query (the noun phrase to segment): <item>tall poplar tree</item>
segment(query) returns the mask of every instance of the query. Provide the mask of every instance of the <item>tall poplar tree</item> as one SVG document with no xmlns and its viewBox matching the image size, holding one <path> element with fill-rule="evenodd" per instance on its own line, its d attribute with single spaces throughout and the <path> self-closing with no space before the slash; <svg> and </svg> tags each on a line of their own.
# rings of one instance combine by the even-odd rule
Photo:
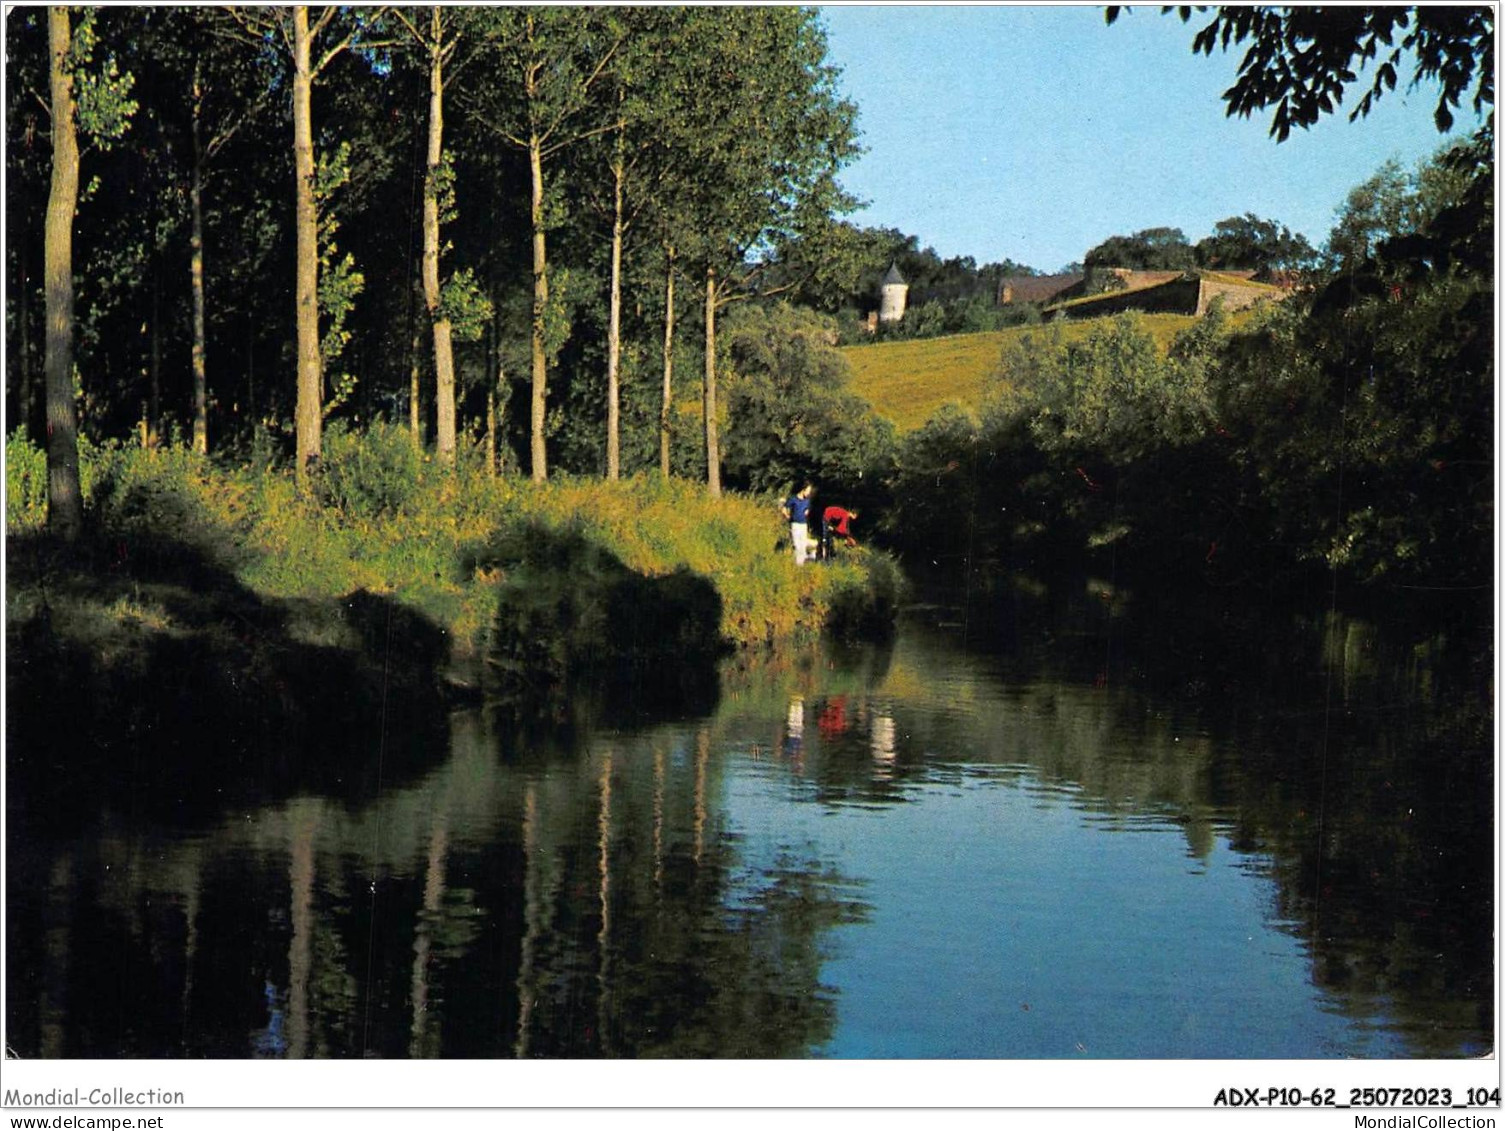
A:
<svg viewBox="0 0 1505 1131">
<path fill-rule="evenodd" d="M 594 153 L 584 158 L 578 179 L 587 185 L 594 205 L 610 226 L 606 362 L 606 476 L 614 481 L 621 473 L 620 417 L 623 290 L 629 239 L 647 217 L 670 207 L 675 177 L 687 175 L 692 161 L 688 146 L 675 144 L 676 123 L 682 119 L 695 92 L 695 45 L 686 33 L 694 25 L 685 8 L 626 8 L 618 15 L 625 35 L 604 83 L 601 111 L 610 127 Z M 673 314 L 667 312 L 666 382 L 670 382 Z M 667 445 L 661 436 L 661 466 L 667 476 Z M 671 274 L 667 304 L 673 303 Z M 661 433 L 668 422 L 661 417 Z M 604 173 L 594 170 L 598 162 Z"/>
<path fill-rule="evenodd" d="M 465 100 L 474 118 L 502 142 L 526 155 L 529 171 L 533 293 L 530 356 L 531 394 L 530 427 L 531 478 L 537 483 L 547 479 L 546 417 L 550 358 L 557 349 L 556 303 L 551 298 L 547 237 L 563 206 L 561 196 L 546 183 L 546 170 L 562 150 L 587 138 L 610 132 L 615 121 L 590 115 L 598 86 L 621 46 L 624 34 L 619 17 L 608 9 L 527 7 L 483 9 L 489 18 L 486 32 L 492 51 L 494 81 Z"/>
<path fill-rule="evenodd" d="M 82 507 L 72 380 L 74 307 L 72 248 L 73 219 L 78 197 L 79 161 L 73 73 L 73 44 L 69 8 L 52 6 L 48 13 L 50 59 L 49 72 L 51 124 L 53 146 L 51 180 L 46 216 L 44 252 L 45 320 L 44 366 L 46 399 L 49 527 L 68 542 L 77 538 L 82 526 Z"/>
<path fill-rule="evenodd" d="M 312 108 L 313 85 L 337 57 L 353 48 L 369 50 L 389 45 L 372 31 L 380 28 L 387 9 L 344 9 L 333 6 L 320 8 L 315 16 L 306 4 L 286 8 L 228 9 L 257 51 L 275 43 L 290 57 L 292 66 L 292 110 L 294 143 L 295 303 L 297 394 L 295 414 L 297 478 L 302 482 L 322 449 L 323 394 L 323 358 L 319 325 L 320 225 L 316 178 L 318 166 Z"/>
<path fill-rule="evenodd" d="M 445 306 L 441 275 L 441 257 L 444 249 L 442 225 L 452 206 L 454 174 L 444 148 L 445 93 L 465 59 L 456 64 L 456 55 L 464 41 L 476 41 L 474 10 L 434 6 L 425 16 L 393 9 L 393 15 L 424 54 L 428 78 L 428 112 L 422 216 L 423 246 L 421 264 L 421 284 L 424 305 L 431 329 L 435 373 L 436 455 L 440 463 L 453 464 L 456 445 L 456 388 L 452 320 Z"/>
<path fill-rule="evenodd" d="M 134 41 L 141 58 L 154 62 L 146 92 L 147 108 L 158 129 L 161 147 L 172 164 L 173 199 L 181 199 L 181 187 L 186 181 L 187 217 L 171 216 L 164 221 L 174 228 L 186 218 L 189 244 L 188 277 L 191 299 L 191 445 L 200 454 L 208 453 L 208 314 L 209 310 L 205 246 L 205 197 L 214 182 L 222 151 L 272 103 L 279 76 L 267 74 L 261 65 L 267 60 L 242 50 L 235 43 L 237 25 L 223 9 L 167 7 L 136 12 Z M 186 167 L 178 154 L 187 151 Z"/>
<path fill-rule="evenodd" d="M 310 461 L 320 456 L 322 448 L 322 360 L 318 322 L 318 219 L 315 198 L 315 163 L 312 115 L 312 86 L 317 73 L 313 59 L 313 44 L 332 18 L 335 10 L 327 7 L 310 29 L 308 6 L 299 5 L 292 7 L 290 46 L 293 63 L 292 100 L 294 143 L 296 261 L 295 274 L 295 314 L 297 367 L 296 432 L 296 475 L 300 481 L 306 477 Z"/>
<path fill-rule="evenodd" d="M 127 97 L 132 84 L 131 76 L 118 74 L 112 62 L 94 67 L 93 13 L 84 12 L 75 34 L 69 8 L 59 6 L 48 9 L 49 94 L 52 140 L 51 181 L 46 213 L 44 240 L 45 333 L 44 364 L 47 416 L 48 524 L 64 541 L 75 541 L 83 525 L 73 381 L 74 360 L 73 223 L 78 204 L 80 163 L 78 136 L 80 128 L 103 146 L 123 134 L 136 107 Z"/>
<path fill-rule="evenodd" d="M 204 194 L 219 152 L 269 103 L 272 84 L 263 82 L 258 93 L 238 101 L 233 98 L 252 81 L 243 64 L 239 68 L 212 49 L 217 41 L 212 29 L 224 21 L 215 10 L 182 9 L 194 22 L 190 44 L 194 57 L 190 86 L 192 162 L 190 184 L 190 282 L 192 291 L 193 331 L 191 358 L 193 378 L 192 446 L 203 455 L 208 453 L 207 294 L 204 257 Z M 232 86 L 224 71 L 234 68 L 240 91 L 231 90 L 223 103 L 213 97 L 216 85 Z"/>
<path fill-rule="evenodd" d="M 716 315 L 727 303 L 758 293 L 793 290 L 800 280 L 787 274 L 771 289 L 761 279 L 781 247 L 799 242 L 809 260 L 833 214 L 855 204 L 836 184 L 836 172 L 856 155 L 856 107 L 838 96 L 836 68 L 826 62 L 826 38 L 816 12 L 805 8 L 695 9 L 692 14 L 700 85 L 678 127 L 696 170 L 677 196 L 672 222 L 677 250 L 698 267 L 703 283 L 706 340 L 702 404 L 708 489 L 720 495 L 716 329 Z"/>
</svg>

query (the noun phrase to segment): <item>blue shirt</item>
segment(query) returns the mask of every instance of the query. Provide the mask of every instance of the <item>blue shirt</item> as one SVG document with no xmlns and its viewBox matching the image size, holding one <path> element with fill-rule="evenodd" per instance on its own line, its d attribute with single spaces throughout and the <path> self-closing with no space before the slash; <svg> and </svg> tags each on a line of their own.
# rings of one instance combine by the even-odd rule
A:
<svg viewBox="0 0 1505 1131">
<path fill-rule="evenodd" d="M 797 495 L 789 498 L 785 505 L 790 513 L 790 522 L 798 524 L 808 524 L 810 507 L 811 503 L 809 498 L 802 498 Z"/>
</svg>

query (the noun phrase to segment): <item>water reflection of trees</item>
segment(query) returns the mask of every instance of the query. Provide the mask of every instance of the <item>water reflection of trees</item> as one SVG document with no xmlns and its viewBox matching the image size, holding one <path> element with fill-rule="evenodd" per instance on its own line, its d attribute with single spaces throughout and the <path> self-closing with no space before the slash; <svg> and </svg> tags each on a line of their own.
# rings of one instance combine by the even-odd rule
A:
<svg viewBox="0 0 1505 1131">
<path fill-rule="evenodd" d="M 1491 658 L 1484 631 L 1397 626 L 1386 632 L 1356 617 L 1178 604 L 1169 609 L 1094 596 L 1070 608 L 990 610 L 972 619 L 970 632 L 993 646 L 959 663 L 946 643 L 915 640 L 882 691 L 899 699 L 899 773 L 921 761 L 932 767 L 958 748 L 1040 787 L 1069 789 L 1074 805 L 1112 817 L 1153 816 L 1180 824 L 1192 855 L 1205 858 L 1220 835 L 1276 881 L 1272 920 L 1301 938 L 1310 951 L 1313 981 L 1357 1019 L 1383 1014 L 1419 1056 L 1486 1052 L 1493 1023 Z"/>
<path fill-rule="evenodd" d="M 512 732 L 496 733 L 478 716 L 457 716 L 451 759 L 417 783 L 361 805 L 311 795 L 226 817 L 219 827 L 184 841 L 118 821 L 93 840 L 12 856 L 9 1040 L 23 1054 L 53 1056 L 547 1056 L 783 1056 L 803 1054 L 830 1037 L 835 1003 L 819 981 L 823 935 L 862 912 L 848 885 L 808 853 L 788 852 L 771 868 L 749 868 L 724 824 L 720 738 L 703 724 L 577 744 L 565 740 L 552 756 L 515 757 Z"/>
<path fill-rule="evenodd" d="M 1330 709 L 1272 715 L 1251 731 L 1243 836 L 1269 855 L 1279 886 L 1278 915 L 1294 923 L 1312 948 L 1314 980 L 1359 1011 L 1388 1008 L 1418 1056 L 1487 1052 L 1493 1024 L 1493 789 L 1492 722 L 1488 699 L 1477 691 L 1477 665 L 1483 653 L 1440 646 L 1438 639 L 1396 646 L 1366 624 L 1334 618 L 1323 627 L 1324 673 L 1332 676 Z"/>
<path fill-rule="evenodd" d="M 308 795 L 231 811 L 216 825 L 186 838 L 114 814 L 90 840 L 31 838 L 10 850 L 9 1036 L 17 1051 L 50 1056 L 780 1056 L 805 1054 L 830 1040 L 837 1006 L 819 974 L 833 926 L 864 917 L 860 887 L 802 844 L 752 845 L 728 820 L 731 773 L 772 776 L 796 799 L 827 806 L 904 804 L 930 785 L 985 775 L 1065 799 L 1096 821 L 1179 825 L 1190 857 L 1207 860 L 1223 840 L 1274 881 L 1270 920 L 1304 941 L 1315 982 L 1348 1016 L 1398 1029 L 1417 1056 L 1482 1052 L 1493 1024 L 1491 660 L 1461 640 L 1393 635 L 1354 618 L 1219 612 L 1170 618 L 1119 596 L 1040 616 L 1014 610 L 1012 627 L 974 616 L 968 630 L 994 639 L 989 653 L 959 653 L 952 632 L 908 631 L 896 649 L 833 649 L 792 658 L 742 659 L 724 675 L 714 716 L 633 733 L 605 731 L 601 714 L 570 727 L 456 715 L 449 760 L 383 795 Z"/>
</svg>

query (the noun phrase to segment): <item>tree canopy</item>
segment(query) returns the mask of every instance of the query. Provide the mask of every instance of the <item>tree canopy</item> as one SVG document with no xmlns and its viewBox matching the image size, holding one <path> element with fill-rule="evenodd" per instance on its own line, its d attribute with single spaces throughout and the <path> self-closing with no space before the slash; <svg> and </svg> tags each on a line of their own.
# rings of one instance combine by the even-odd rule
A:
<svg viewBox="0 0 1505 1131">
<path fill-rule="evenodd" d="M 1128 236 L 1114 236 L 1093 248 L 1084 255 L 1083 262 L 1086 267 L 1119 267 L 1142 270 L 1182 270 L 1192 268 L 1196 262 L 1196 252 L 1180 228 L 1160 227 L 1140 231 Z"/>
<path fill-rule="evenodd" d="M 1218 221 L 1210 236 L 1198 242 L 1196 252 L 1198 264 L 1208 268 L 1240 268 L 1261 271 L 1309 268 L 1315 264 L 1316 252 L 1304 236 L 1275 221 L 1261 218 L 1251 213 Z"/>
<path fill-rule="evenodd" d="M 620 389 L 623 472 L 635 471 L 658 431 L 644 374 L 679 350 L 663 281 L 719 271 L 723 298 L 788 290 L 844 258 L 822 252 L 849 201 L 836 177 L 855 152 L 855 107 L 840 97 L 817 12 L 808 8 L 447 11 L 438 15 L 386 8 L 256 7 L 191 11 L 102 6 L 78 21 L 68 63 L 79 125 L 94 142 L 83 154 L 73 273 L 80 282 L 70 322 L 84 441 L 141 433 L 151 443 L 189 434 L 201 451 L 318 456 L 323 425 L 409 415 L 416 441 L 437 434 L 439 459 L 487 429 L 499 463 L 521 449 L 544 471 L 544 444 L 572 471 L 600 471 L 617 430 L 605 385 Z M 42 227 L 56 132 L 48 129 L 48 27 L 43 11 L 19 9 L 7 19 L 8 333 L 12 419 L 41 435 Z M 109 116 L 130 94 L 139 140 L 107 148 Z M 673 467 L 693 468 L 698 438 L 677 431 Z M 697 336 L 705 328 L 698 314 L 682 312 L 678 329 Z"/>
<path fill-rule="evenodd" d="M 1263 219 L 1251 213 L 1218 221 L 1211 235 L 1192 245 L 1179 228 L 1162 227 L 1143 230 L 1127 236 L 1113 236 L 1087 251 L 1083 262 L 1086 267 L 1119 267 L 1137 270 L 1187 270 L 1194 269 L 1266 271 L 1309 268 L 1315 265 L 1316 253 L 1304 236 L 1273 220 Z"/>
<path fill-rule="evenodd" d="M 1434 117 L 1439 132 L 1449 131 L 1462 98 L 1469 97 L 1475 114 L 1494 104 L 1494 16 L 1492 7 L 1422 5 L 1383 7 L 1229 6 L 1213 7 L 1211 19 L 1195 34 L 1193 51 L 1204 54 L 1248 44 L 1234 84 L 1223 95 L 1228 115 L 1246 117 L 1274 106 L 1270 134 L 1283 142 L 1293 127 L 1307 128 L 1336 109 L 1350 90 L 1365 90 L 1349 119 L 1366 117 L 1377 100 L 1399 83 L 1398 69 L 1408 57 L 1413 65 L 1411 88 L 1432 80 L 1440 86 Z M 1165 6 L 1161 12 L 1176 11 L 1185 23 L 1207 7 Z M 1113 24 L 1122 10 L 1119 5 L 1106 8 L 1106 21 Z M 1373 78 L 1360 75 L 1373 63 Z"/>
</svg>

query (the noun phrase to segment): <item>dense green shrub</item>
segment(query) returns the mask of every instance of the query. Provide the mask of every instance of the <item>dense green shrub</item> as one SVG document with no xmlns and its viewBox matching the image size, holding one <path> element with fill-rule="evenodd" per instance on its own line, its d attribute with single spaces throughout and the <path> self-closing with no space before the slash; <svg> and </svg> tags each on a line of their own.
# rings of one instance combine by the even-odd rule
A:
<svg viewBox="0 0 1505 1131">
<path fill-rule="evenodd" d="M 425 469 L 424 457 L 406 429 L 379 420 L 358 434 L 341 423 L 332 424 L 324 433 L 316 483 L 323 502 L 352 518 L 368 520 L 402 513 L 420 489 Z"/>
<path fill-rule="evenodd" d="M 1119 464 L 1139 458 L 1156 449 L 1188 443 L 1202 436 L 1211 428 L 1211 409 L 1201 357 L 1208 345 L 1173 347 L 1168 356 L 1162 355 L 1139 315 L 1130 312 L 1096 323 L 1084 338 L 1065 338 L 1058 329 L 1011 340 L 1001 358 L 998 379 L 1003 399 L 997 408 L 1026 417 L 1041 447 L 1050 452 L 1086 452 Z M 1217 341 L 1227 326 L 1218 307 L 1193 329 L 1200 344 Z"/>
<path fill-rule="evenodd" d="M 1458 588 L 1488 585 L 1492 574 L 1494 341 L 1492 331 L 1493 288 L 1486 279 L 1447 274 L 1387 294 L 1311 313 L 1286 310 L 1268 319 L 1250 336 L 1231 341 L 1220 359 L 1216 405 L 1238 479 L 1241 521 L 1298 559 L 1345 572 L 1363 582 Z"/>
<path fill-rule="evenodd" d="M 23 429 L 17 429 L 5 443 L 6 484 L 6 527 L 9 532 L 37 530 L 45 524 L 47 501 L 47 473 L 45 452 L 27 440 Z"/>
<path fill-rule="evenodd" d="M 893 450 L 893 428 L 870 413 L 867 404 L 848 389 L 849 363 L 835 346 L 838 336 L 834 321 L 826 316 L 779 304 L 742 307 L 729 318 L 723 335 L 728 362 L 727 423 L 724 434 L 723 465 L 729 482 L 756 492 L 787 490 L 796 479 L 814 479 L 824 490 L 849 499 L 867 477 L 886 469 Z"/>
</svg>

